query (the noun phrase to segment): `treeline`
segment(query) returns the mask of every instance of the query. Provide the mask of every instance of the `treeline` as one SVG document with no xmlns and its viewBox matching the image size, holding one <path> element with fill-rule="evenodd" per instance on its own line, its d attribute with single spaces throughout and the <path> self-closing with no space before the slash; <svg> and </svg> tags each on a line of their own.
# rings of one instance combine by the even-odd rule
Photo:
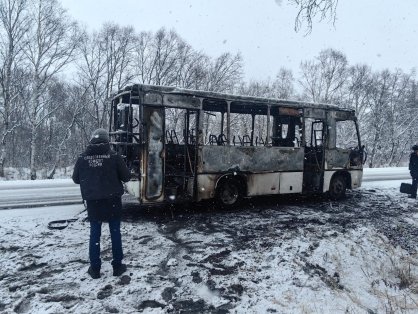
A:
<svg viewBox="0 0 418 314">
<path fill-rule="evenodd" d="M 195 49 L 175 32 L 162 29 L 156 32 L 141 32 L 131 27 L 114 24 L 106 24 L 97 32 L 89 32 L 80 28 L 70 17 L 56 0 L 0 0 L 0 176 L 4 176 L 4 167 L 30 167 L 32 179 L 36 179 L 38 169 L 48 169 L 48 176 L 53 177 L 56 168 L 71 165 L 87 143 L 92 130 L 99 127 L 107 127 L 111 94 L 128 84 L 135 83 L 176 86 L 187 88 L 286 99 L 294 99 L 328 103 L 355 109 L 359 118 L 363 141 L 369 151 L 369 167 L 398 165 L 409 152 L 409 147 L 417 141 L 418 100 L 415 73 L 405 73 L 400 70 L 375 72 L 368 65 L 349 65 L 343 53 L 330 49 L 322 51 L 314 60 L 302 61 L 297 76 L 277 63 L 278 73 L 274 79 L 246 82 L 243 78 L 244 61 L 240 55 L 226 52 L 216 57 L 211 57 Z"/>
</svg>

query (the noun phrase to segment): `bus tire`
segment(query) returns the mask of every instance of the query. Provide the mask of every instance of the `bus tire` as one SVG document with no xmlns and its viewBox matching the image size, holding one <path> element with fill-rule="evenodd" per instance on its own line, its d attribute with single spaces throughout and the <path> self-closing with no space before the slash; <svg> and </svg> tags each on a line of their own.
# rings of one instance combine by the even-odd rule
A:
<svg viewBox="0 0 418 314">
<path fill-rule="evenodd" d="M 217 187 L 216 196 L 217 201 L 221 207 L 226 208 L 231 208 L 239 204 L 242 199 L 242 190 L 240 185 L 238 181 L 233 179 L 227 179 L 229 180 L 224 180 L 220 182 L 219 186 Z"/>
<path fill-rule="evenodd" d="M 329 190 L 329 197 L 333 200 L 339 200 L 345 197 L 345 195 L 347 187 L 347 183 L 345 179 L 342 175 L 337 175 L 332 178 L 332 179 L 330 183 Z"/>
</svg>

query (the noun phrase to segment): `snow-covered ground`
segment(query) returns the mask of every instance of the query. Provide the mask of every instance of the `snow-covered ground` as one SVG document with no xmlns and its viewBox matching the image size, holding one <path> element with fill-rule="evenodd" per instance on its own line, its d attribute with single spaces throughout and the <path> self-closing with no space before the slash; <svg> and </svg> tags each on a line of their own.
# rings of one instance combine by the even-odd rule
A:
<svg viewBox="0 0 418 314">
<path fill-rule="evenodd" d="M 0 210 L 0 313 L 168 313 L 418 313 L 418 262 L 417 249 L 418 201 L 409 199 L 398 192 L 401 181 L 365 182 L 362 188 L 348 193 L 346 199 L 340 202 L 331 202 L 325 198 L 271 197 L 247 201 L 240 210 L 220 211 L 208 203 L 171 208 L 139 208 L 135 202 L 125 202 L 122 232 L 128 273 L 120 278 L 111 276 L 111 248 L 107 225 L 102 231 L 102 278 L 93 281 L 86 273 L 88 266 L 88 223 L 84 221 L 83 205 L 7 210 Z M 46 225 L 51 220 L 79 217 L 64 230 L 49 230 Z"/>
</svg>

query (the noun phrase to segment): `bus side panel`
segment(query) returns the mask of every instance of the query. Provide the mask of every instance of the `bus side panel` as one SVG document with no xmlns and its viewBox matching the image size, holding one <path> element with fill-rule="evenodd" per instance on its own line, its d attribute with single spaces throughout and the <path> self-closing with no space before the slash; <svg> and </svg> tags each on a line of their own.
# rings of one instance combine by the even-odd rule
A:
<svg viewBox="0 0 418 314">
<path fill-rule="evenodd" d="M 203 146 L 199 155 L 203 157 L 198 172 L 208 173 L 234 171 L 239 171 L 252 173 L 263 172 L 294 171 L 303 171 L 304 150 L 300 148 L 268 147 L 252 147 L 230 146 Z"/>
<path fill-rule="evenodd" d="M 363 172 L 362 170 L 349 170 L 345 172 L 349 172 L 351 179 L 351 188 L 354 189 L 360 187 L 361 187 Z M 324 179 L 323 192 L 325 192 L 329 191 L 330 182 L 332 178 L 332 176 L 338 171 L 325 171 L 324 174 Z"/>
<path fill-rule="evenodd" d="M 284 173 L 280 173 L 280 194 L 301 193 L 302 193 L 303 185 L 303 172 L 282 172 Z"/>
<path fill-rule="evenodd" d="M 220 176 L 219 174 L 199 174 L 197 177 L 197 201 L 200 201 L 206 199 L 210 199 L 215 197 L 215 187 L 217 180 Z"/>
<path fill-rule="evenodd" d="M 325 192 L 329 191 L 330 182 L 332 177 L 336 171 L 326 171 L 325 170 L 324 175 L 323 192 Z"/>
<path fill-rule="evenodd" d="M 280 177 L 280 173 L 263 173 L 261 174 L 251 174 L 247 176 L 247 195 L 250 196 L 266 195 L 273 194 L 279 194 Z"/>
<path fill-rule="evenodd" d="M 325 163 L 326 161 L 325 169 L 328 170 L 345 168 L 349 168 L 350 166 L 350 150 L 346 149 L 343 149 L 335 148 L 333 149 L 325 150 Z"/>
<path fill-rule="evenodd" d="M 363 170 L 352 170 L 350 171 L 352 184 L 352 189 L 361 187 L 363 174 Z"/>
<path fill-rule="evenodd" d="M 247 187 L 248 189 L 248 196 L 266 195 L 273 194 L 283 194 L 300 193 L 302 192 L 303 178 L 303 172 L 278 172 L 274 173 L 270 173 L 254 174 L 248 175 Z"/>
</svg>

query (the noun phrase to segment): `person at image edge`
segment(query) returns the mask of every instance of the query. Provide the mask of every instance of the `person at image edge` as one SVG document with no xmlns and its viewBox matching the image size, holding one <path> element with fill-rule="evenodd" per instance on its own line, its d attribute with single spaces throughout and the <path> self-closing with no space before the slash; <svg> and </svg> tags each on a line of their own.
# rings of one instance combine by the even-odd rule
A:
<svg viewBox="0 0 418 314">
<path fill-rule="evenodd" d="M 412 148 L 413 152 L 410 156 L 409 168 L 412 179 L 412 186 L 410 198 L 415 198 L 417 197 L 418 177 L 418 145 L 414 145 Z"/>
<path fill-rule="evenodd" d="M 127 182 L 130 178 L 130 173 L 125 163 L 120 155 L 111 150 L 109 142 L 109 133 L 103 129 L 98 129 L 93 132 L 89 144 L 86 149 L 78 158 L 75 165 L 72 178 L 75 183 L 80 185 L 81 194 L 87 205 L 88 218 L 90 222 L 90 231 L 89 252 L 90 266 L 87 273 L 94 279 L 100 278 L 101 261 L 100 256 L 100 242 L 102 222 L 108 222 L 111 237 L 113 261 L 112 262 L 114 276 L 119 276 L 126 271 L 127 267 L 122 263 L 123 257 L 122 242 L 120 230 L 121 218 L 121 197 L 124 191 L 122 182 Z"/>
</svg>

